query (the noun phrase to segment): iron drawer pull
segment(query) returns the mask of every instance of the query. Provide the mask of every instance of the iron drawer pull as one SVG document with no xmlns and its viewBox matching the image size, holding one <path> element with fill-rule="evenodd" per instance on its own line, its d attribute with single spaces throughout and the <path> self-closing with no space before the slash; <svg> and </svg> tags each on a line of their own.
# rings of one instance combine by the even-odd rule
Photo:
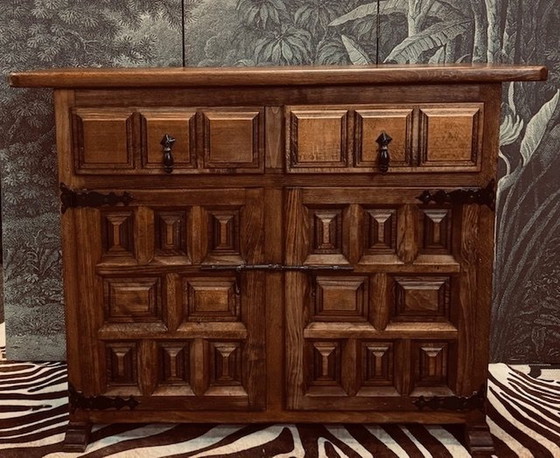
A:
<svg viewBox="0 0 560 458">
<path fill-rule="evenodd" d="M 163 160 L 164 170 L 166 173 L 170 173 L 173 171 L 174 161 L 172 154 L 172 149 L 174 142 L 175 144 L 176 139 L 168 134 L 165 134 L 162 139 L 160 143 L 163 147 Z"/>
<path fill-rule="evenodd" d="M 380 172 L 385 173 L 388 171 L 390 163 L 390 158 L 388 146 L 392 139 L 386 132 L 382 131 L 382 132 L 376 141 L 379 145 L 378 166 Z"/>
</svg>

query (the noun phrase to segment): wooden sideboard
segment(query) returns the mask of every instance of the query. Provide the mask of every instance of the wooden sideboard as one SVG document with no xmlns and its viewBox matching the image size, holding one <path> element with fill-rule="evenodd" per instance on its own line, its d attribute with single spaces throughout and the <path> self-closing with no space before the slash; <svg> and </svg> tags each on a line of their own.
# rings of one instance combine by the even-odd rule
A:
<svg viewBox="0 0 560 458">
<path fill-rule="evenodd" d="M 54 87 L 61 200 L 70 406 L 71 420 L 66 439 L 66 450 L 84 450 L 92 422 L 385 422 L 466 423 L 466 442 L 474 454 L 491 453 L 492 443 L 484 417 L 490 323 L 495 189 L 502 82 L 546 79 L 544 67 L 450 65 L 441 66 L 125 69 L 61 69 L 11 74 L 13 87 Z"/>
</svg>

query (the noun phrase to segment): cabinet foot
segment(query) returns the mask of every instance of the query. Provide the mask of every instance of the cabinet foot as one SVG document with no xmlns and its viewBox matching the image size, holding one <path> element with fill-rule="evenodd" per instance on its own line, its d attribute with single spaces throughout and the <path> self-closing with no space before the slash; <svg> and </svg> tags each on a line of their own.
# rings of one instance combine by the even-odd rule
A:
<svg viewBox="0 0 560 458">
<path fill-rule="evenodd" d="M 84 452 L 89 442 L 89 440 L 92 424 L 88 422 L 70 422 L 67 427 L 65 438 L 63 444 L 63 451 L 68 452 Z"/>
<path fill-rule="evenodd" d="M 487 423 L 485 421 L 480 423 L 469 423 L 465 425 L 465 440 L 467 449 L 473 457 L 487 457 L 493 455 L 495 452 L 493 440 Z"/>
</svg>

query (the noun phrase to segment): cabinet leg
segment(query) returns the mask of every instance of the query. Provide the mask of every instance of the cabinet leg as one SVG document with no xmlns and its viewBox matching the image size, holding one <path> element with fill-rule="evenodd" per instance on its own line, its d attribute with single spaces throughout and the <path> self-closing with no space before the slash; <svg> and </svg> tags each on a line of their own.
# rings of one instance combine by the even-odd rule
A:
<svg viewBox="0 0 560 458">
<path fill-rule="evenodd" d="M 84 452 L 88 445 L 92 424 L 89 422 L 71 422 L 68 424 L 63 445 L 63 451 L 68 452 Z"/>
<path fill-rule="evenodd" d="M 493 440 L 488 426 L 485 420 L 482 422 L 465 424 L 465 438 L 467 449 L 473 457 L 487 457 L 493 455 L 495 452 Z"/>
</svg>

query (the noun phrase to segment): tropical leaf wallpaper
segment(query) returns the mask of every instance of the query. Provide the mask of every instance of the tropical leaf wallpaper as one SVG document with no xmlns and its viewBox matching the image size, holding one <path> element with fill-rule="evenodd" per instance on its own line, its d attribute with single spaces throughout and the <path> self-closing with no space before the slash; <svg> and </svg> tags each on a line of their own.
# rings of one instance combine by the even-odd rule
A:
<svg viewBox="0 0 560 458">
<path fill-rule="evenodd" d="M 543 64 L 550 68 L 550 77 L 547 83 L 515 83 L 504 87 L 498 190 L 497 228 L 492 355 L 494 361 L 560 363 L 560 147 L 560 3 L 556 0 L 347 0 L 186 0 L 186 64 L 193 66 L 316 65 L 391 63 L 432 63 L 477 62 Z M 53 122 L 50 91 L 9 89 L 5 84 L 0 87 L 1 118 L 0 155 L 1 159 L 5 305 L 9 357 L 16 359 L 60 359 L 64 357 L 63 308 L 62 304 Z M 181 65 L 180 0 L 138 0 L 125 2 L 74 0 L 12 0 L 0 17 L 1 73 L 41 67 L 80 66 L 168 66 Z"/>
</svg>

